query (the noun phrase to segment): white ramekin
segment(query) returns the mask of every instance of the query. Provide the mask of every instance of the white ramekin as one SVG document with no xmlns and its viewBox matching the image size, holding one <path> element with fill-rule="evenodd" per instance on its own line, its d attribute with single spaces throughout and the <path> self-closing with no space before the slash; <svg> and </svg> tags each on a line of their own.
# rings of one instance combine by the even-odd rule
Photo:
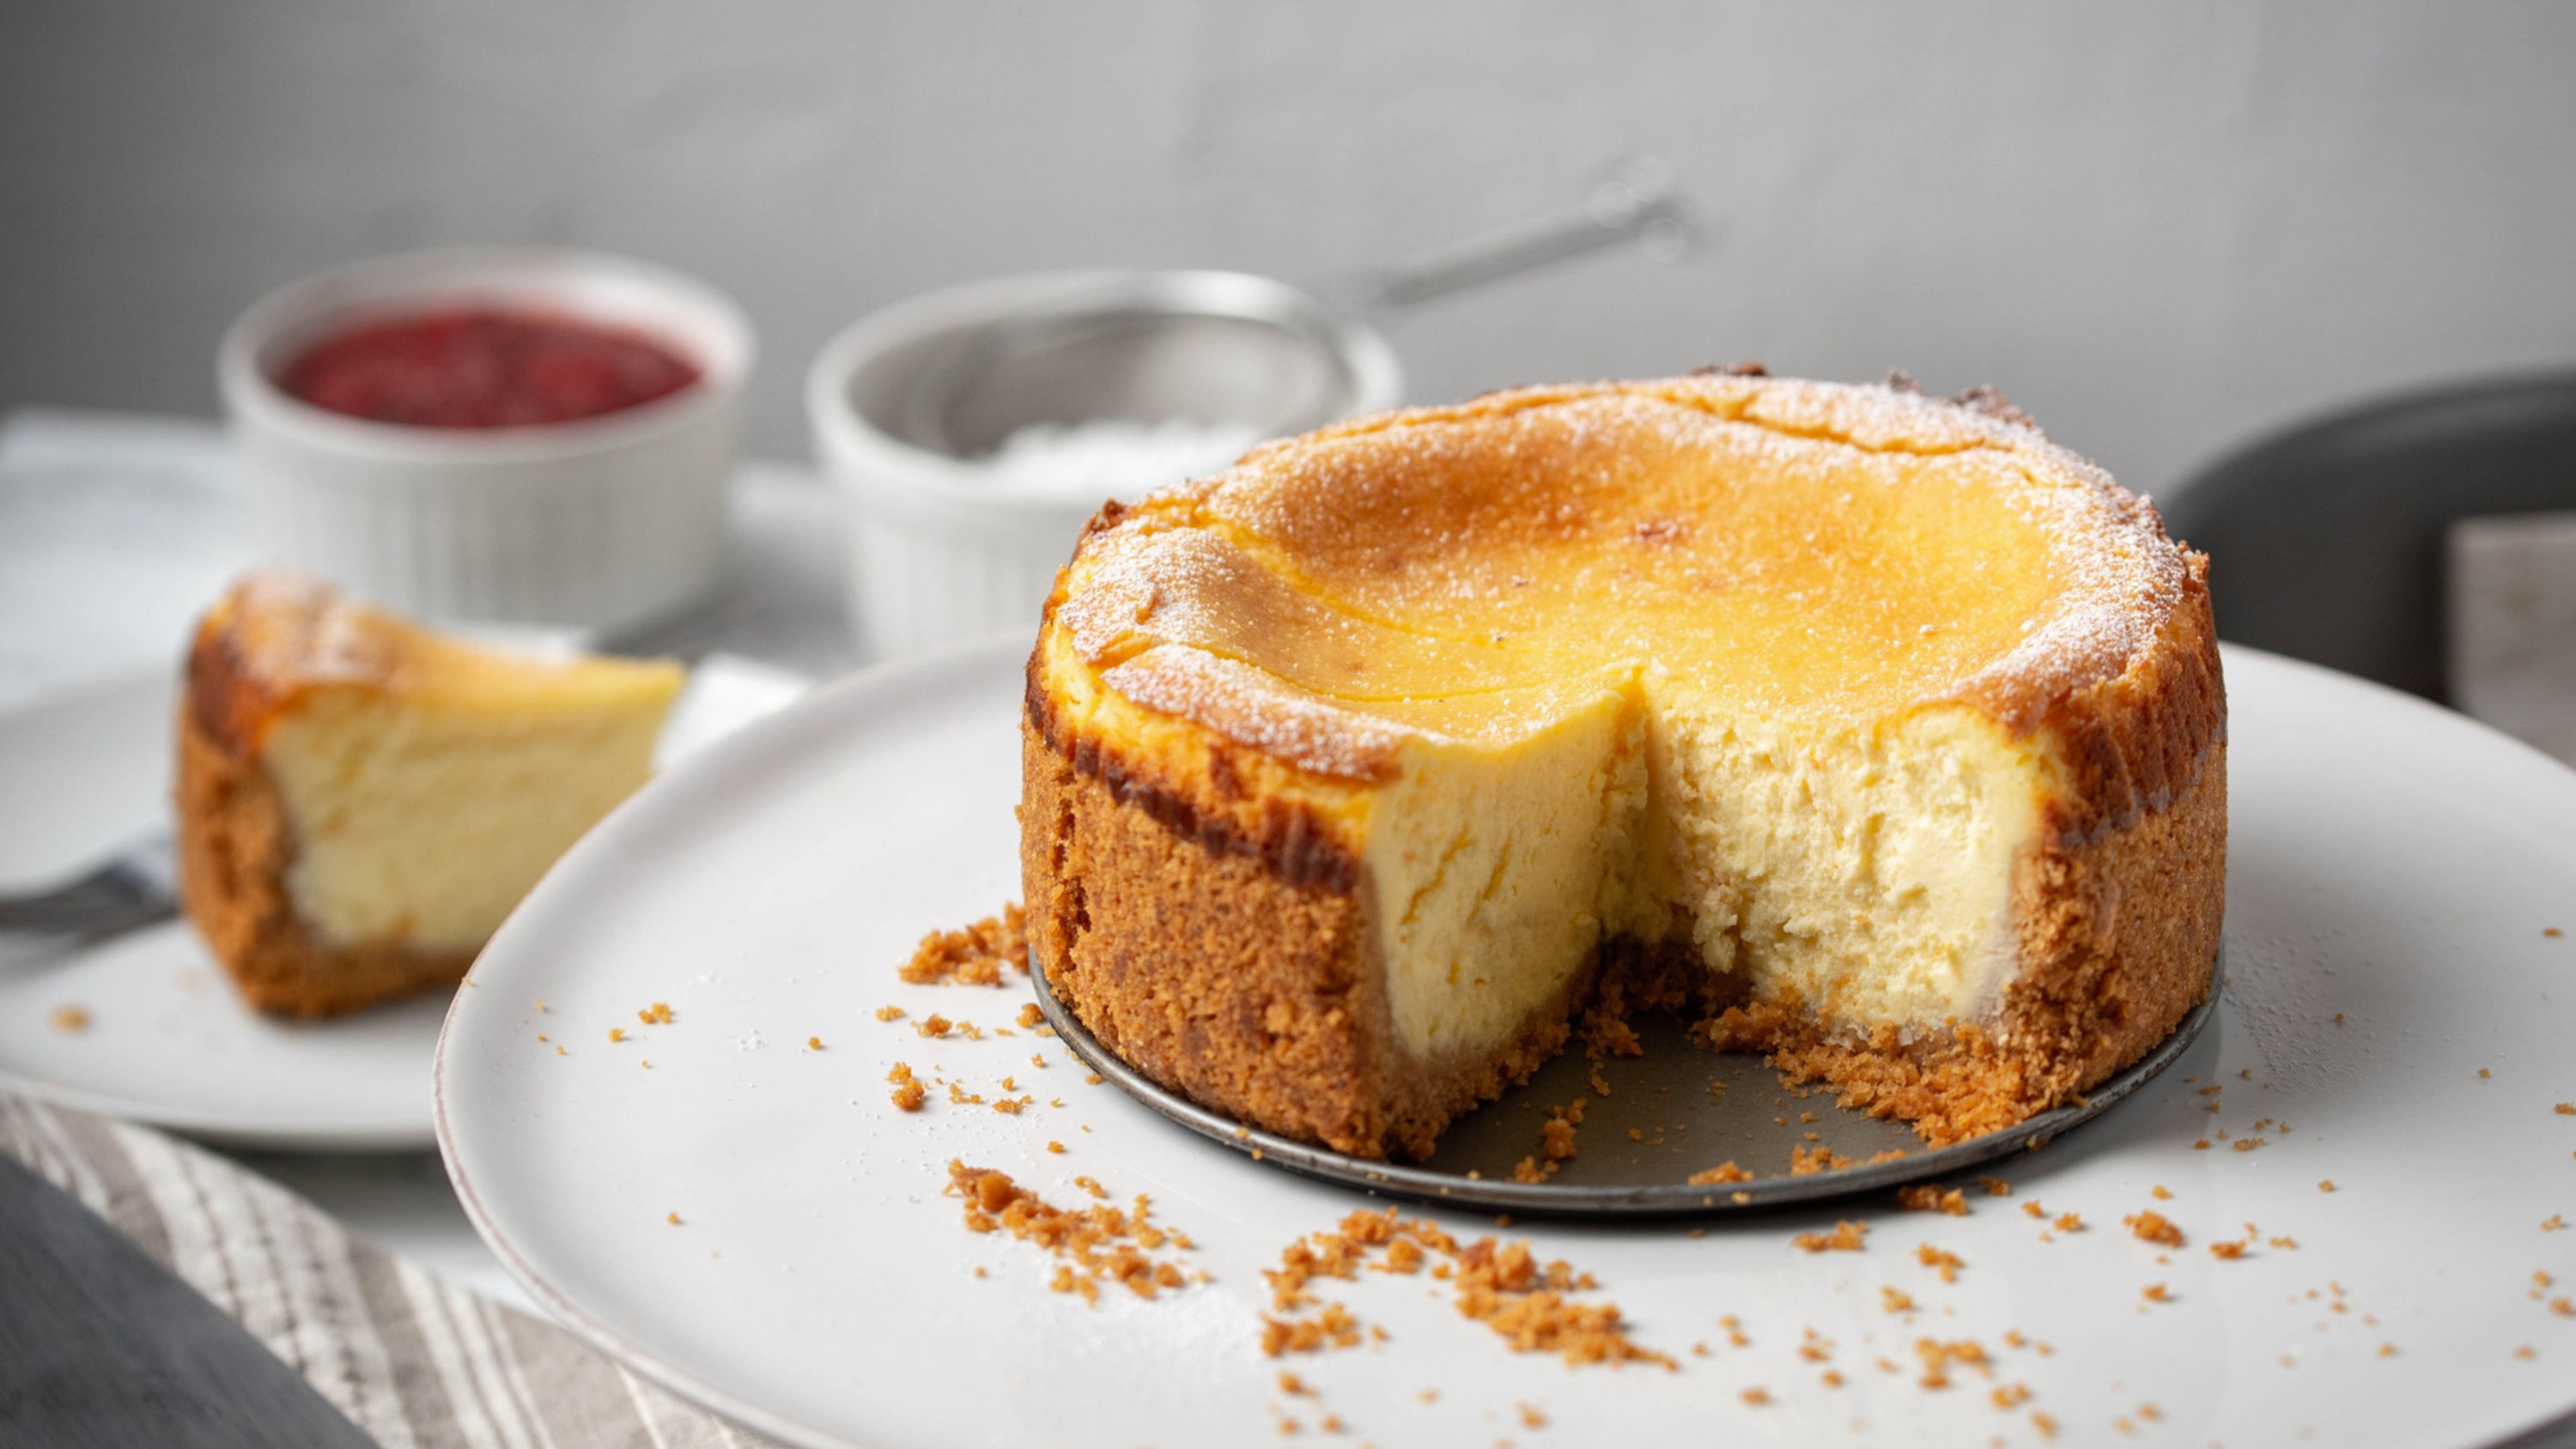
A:
<svg viewBox="0 0 2576 1449">
<path fill-rule="evenodd" d="M 1350 382 L 1341 415 L 1380 411 L 1397 404 L 1402 378 L 1392 351 L 1373 328 L 1327 315 L 1311 297 L 1270 278 L 1207 272 L 1063 272 L 1002 277 L 928 293 L 868 315 L 829 341 L 808 371 L 805 399 L 818 460 L 842 496 L 847 532 L 848 596 L 856 642 L 867 659 L 887 658 L 1004 629 L 1033 629 L 1053 580 L 1103 499 L 1003 489 L 973 464 L 908 441 L 857 396 L 899 391 L 925 377 L 953 382 L 954 357 L 941 355 L 944 342 L 994 320 L 1094 297 L 1208 298 L 1227 310 L 1295 312 L 1318 346 L 1333 353 Z"/>
<path fill-rule="evenodd" d="M 253 502 L 267 555 L 404 612 L 440 620 L 536 622 L 612 630 L 674 612 L 715 584 L 727 555 L 726 491 L 732 467 L 739 394 L 753 359 L 752 330 L 725 296 L 683 275 L 624 256 L 530 248 L 433 250 L 381 257 L 312 275 L 261 298 L 229 328 L 218 349 L 218 378 L 233 437 L 235 474 Z M 537 309 L 645 332 L 701 368 L 700 382 L 662 399 L 596 418 L 497 431 L 416 427 L 355 419 L 305 404 L 276 385 L 277 372 L 305 347 L 353 323 L 480 303 Z"/>
</svg>

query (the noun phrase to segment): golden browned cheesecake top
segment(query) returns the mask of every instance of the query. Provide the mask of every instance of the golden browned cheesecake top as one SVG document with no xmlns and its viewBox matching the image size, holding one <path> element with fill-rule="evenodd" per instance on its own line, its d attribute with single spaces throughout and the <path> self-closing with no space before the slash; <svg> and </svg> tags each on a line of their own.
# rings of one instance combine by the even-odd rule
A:
<svg viewBox="0 0 2576 1449">
<path fill-rule="evenodd" d="M 598 696 L 605 677 L 622 680 L 645 693 L 668 696 L 680 671 L 671 663 L 580 658 L 541 659 L 494 650 L 433 631 L 345 596 L 325 583 L 280 568 L 245 575 L 204 614 L 192 639 L 187 666 L 188 699 L 200 728 L 222 748 L 244 755 L 256 752 L 272 724 L 326 691 L 355 691 L 497 713 Z"/>
<path fill-rule="evenodd" d="M 1039 651 L 1148 709 L 1183 717 L 1316 774 L 1367 779 L 1409 733 L 1500 743 L 1559 715 L 1565 702 L 1659 671 L 1751 714 L 1859 723 L 1929 701 L 1968 700 L 2018 730 L 2034 728 L 2059 701 L 2120 677 L 2145 654 L 2197 575 L 2198 561 L 2167 539 L 2152 509 L 1994 399 L 1933 400 L 1906 387 L 1709 376 L 1646 382 L 1536 388 L 1381 416 L 1254 450 L 1233 468 L 1098 517 L 1057 586 Z"/>
</svg>

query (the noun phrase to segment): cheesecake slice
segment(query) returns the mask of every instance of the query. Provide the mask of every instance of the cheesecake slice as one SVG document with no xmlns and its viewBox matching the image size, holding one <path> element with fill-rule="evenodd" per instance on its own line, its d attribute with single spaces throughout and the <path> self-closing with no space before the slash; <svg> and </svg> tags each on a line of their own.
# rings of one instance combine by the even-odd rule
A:
<svg viewBox="0 0 2576 1449">
<path fill-rule="evenodd" d="M 1783 1069 L 1946 1142 L 2003 1128 L 2074 1097 L 2160 1042 L 2209 988 L 2223 902 L 2226 711 L 2202 559 L 2167 538 L 2154 511 L 1989 393 L 1938 401 L 1910 389 L 1727 375 L 1526 390 L 1364 420 L 1255 450 L 1231 470 L 1098 515 L 1056 584 L 1027 670 L 1022 865 L 1034 948 L 1054 990 L 1101 1041 L 1152 1078 L 1249 1123 L 1365 1156 L 1427 1154 L 1446 1123 L 1561 1049 L 1573 1017 L 1606 994 L 1686 1010 L 1709 1045 L 1766 1052 Z"/>
<path fill-rule="evenodd" d="M 473 647 L 348 600 L 311 581 L 268 572 L 241 581 L 200 621 L 189 656 L 178 733 L 177 814 L 183 903 L 201 935 L 253 1007 L 289 1017 L 331 1016 L 459 980 L 500 922 L 568 846 L 647 779 L 661 725 L 686 677 L 678 664 L 598 658 L 544 660 Z"/>
</svg>

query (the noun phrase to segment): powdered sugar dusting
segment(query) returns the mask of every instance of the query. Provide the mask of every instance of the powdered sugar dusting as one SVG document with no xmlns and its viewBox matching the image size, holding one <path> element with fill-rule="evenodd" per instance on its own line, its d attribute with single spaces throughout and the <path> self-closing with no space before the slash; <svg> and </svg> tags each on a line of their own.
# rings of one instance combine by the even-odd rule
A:
<svg viewBox="0 0 2576 1449">
<path fill-rule="evenodd" d="M 1314 767 L 1344 774 L 1410 736 L 1492 739 L 1521 730 L 1547 689 L 1649 664 L 1757 712 L 1858 723 L 1915 702 L 1961 697 L 2022 728 L 2068 697 L 2118 678 L 2145 655 L 2192 579 L 2187 556 L 2164 537 L 2152 509 L 1993 399 L 1947 404 L 1898 387 L 1719 377 L 1537 389 L 1371 419 L 1257 450 L 1231 471 L 1152 498 L 1085 544 L 1056 619 L 1120 693 Z"/>
</svg>

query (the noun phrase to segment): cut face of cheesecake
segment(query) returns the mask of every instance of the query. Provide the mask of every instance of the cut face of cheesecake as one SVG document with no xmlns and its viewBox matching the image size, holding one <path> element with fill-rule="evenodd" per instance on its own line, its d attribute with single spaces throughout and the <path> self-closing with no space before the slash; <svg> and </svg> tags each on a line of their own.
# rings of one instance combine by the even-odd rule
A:
<svg viewBox="0 0 2576 1449">
<path fill-rule="evenodd" d="M 1944 403 L 1890 388 L 1715 377 L 1535 390 L 1368 420 L 1257 450 L 1234 469 L 1097 518 L 1057 585 L 1030 664 L 1022 830 L 1033 936 L 1052 985 L 1097 1036 L 1154 1078 L 1259 1125 L 1364 1154 L 1426 1151 L 1445 1122 L 1555 1051 L 1606 967 L 1681 980 L 1712 1044 L 1756 1049 L 1942 1141 L 1999 1128 L 2069 1098 L 2152 1047 L 2206 991 L 2217 939 L 2224 857 L 2224 707 L 2201 560 L 2168 541 L 2152 511 L 1997 402 Z"/>
<path fill-rule="evenodd" d="M 307 1017 L 351 1010 L 418 988 L 456 981 L 504 917 L 573 841 L 647 779 L 660 727 L 685 677 L 677 664 L 603 659 L 542 660 L 475 648 L 340 598 L 315 583 L 263 574 L 241 583 L 202 620 L 191 653 L 179 731 L 179 814 L 183 895 L 197 927 L 254 1006 Z"/>
</svg>

